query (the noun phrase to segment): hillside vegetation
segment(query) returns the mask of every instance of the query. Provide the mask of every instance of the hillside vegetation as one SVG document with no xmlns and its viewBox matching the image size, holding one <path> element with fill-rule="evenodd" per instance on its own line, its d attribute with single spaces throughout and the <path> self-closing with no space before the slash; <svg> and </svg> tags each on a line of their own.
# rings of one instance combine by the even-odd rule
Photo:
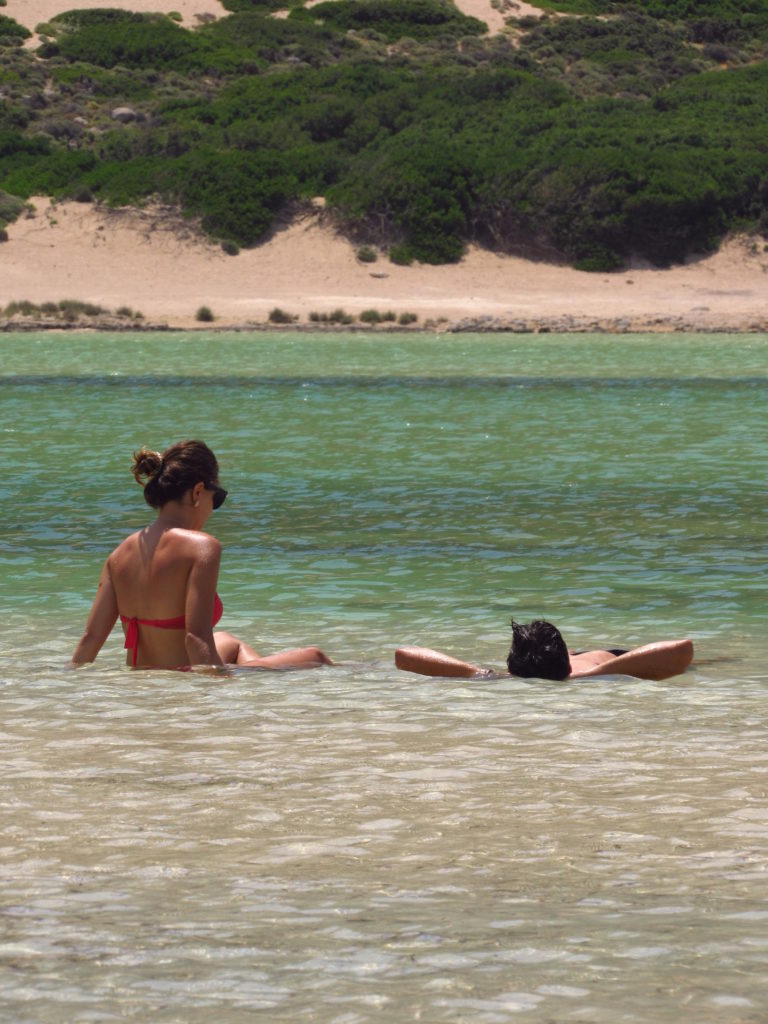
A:
<svg viewBox="0 0 768 1024">
<path fill-rule="evenodd" d="M 613 0 L 562 0 L 541 5 L 579 16 L 509 19 L 506 33 L 488 37 L 483 23 L 460 13 L 448 0 L 328 0 L 307 10 L 297 2 L 287 17 L 275 18 L 276 0 L 224 0 L 231 14 L 189 31 L 169 17 L 103 9 L 69 12 L 38 28 L 44 43 L 35 51 L 20 46 L 29 33 L 8 17 L 0 16 L 0 219 L 35 193 L 129 205 L 156 194 L 177 202 L 213 236 L 241 246 L 257 244 L 291 209 L 321 194 L 352 239 L 388 246 L 395 261 L 458 261 L 470 239 L 503 251 L 539 253 L 589 269 L 611 269 L 636 254 L 661 266 L 713 248 L 734 228 L 768 232 L 768 0 L 651 0 L 640 5 Z"/>
</svg>

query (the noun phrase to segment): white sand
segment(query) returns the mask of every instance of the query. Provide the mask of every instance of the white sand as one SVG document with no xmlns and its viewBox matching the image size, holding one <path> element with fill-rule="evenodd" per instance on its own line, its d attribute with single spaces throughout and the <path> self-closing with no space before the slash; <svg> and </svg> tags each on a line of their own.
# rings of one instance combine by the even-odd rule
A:
<svg viewBox="0 0 768 1024">
<path fill-rule="evenodd" d="M 420 323 L 445 319 L 444 327 L 469 318 L 491 317 L 500 324 L 558 329 L 601 326 L 607 329 L 768 329 L 768 253 L 744 239 L 729 240 L 717 254 L 666 271 L 640 267 L 617 274 L 592 274 L 472 248 L 460 265 L 398 267 L 381 255 L 373 265 L 358 262 L 355 247 L 323 223 L 322 213 L 314 212 L 277 233 L 270 242 L 231 258 L 171 211 L 160 209 L 109 211 L 88 204 L 64 203 L 53 205 L 46 199 L 35 199 L 36 214 L 8 226 L 9 242 L 0 245 L 0 306 L 21 298 L 37 303 L 73 298 L 114 309 L 126 305 L 142 312 L 147 320 L 177 327 L 197 326 L 194 315 L 201 304 L 211 307 L 219 326 L 265 322 L 274 306 L 307 320 L 310 311 L 327 312 L 340 306 L 353 315 L 370 308 L 418 313 Z"/>
</svg>

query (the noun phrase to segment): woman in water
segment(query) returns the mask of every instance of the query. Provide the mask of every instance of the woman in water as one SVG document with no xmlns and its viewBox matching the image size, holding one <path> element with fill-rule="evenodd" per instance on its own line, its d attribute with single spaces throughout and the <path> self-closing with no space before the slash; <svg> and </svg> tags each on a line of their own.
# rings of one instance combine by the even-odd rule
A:
<svg viewBox="0 0 768 1024">
<path fill-rule="evenodd" d="M 512 620 L 513 640 L 507 659 L 508 673 L 513 676 L 560 680 L 611 674 L 620 674 L 655 680 L 665 679 L 683 672 L 691 663 L 694 651 L 692 642 L 687 639 L 651 643 L 629 650 L 595 650 L 570 653 L 557 627 L 543 620 L 537 620 L 527 625 L 520 624 Z M 425 675 L 465 678 L 492 676 L 496 673 L 427 648 L 405 647 L 395 651 L 395 662 L 398 668 Z"/>
<path fill-rule="evenodd" d="M 119 617 L 124 629 L 128 664 L 134 667 L 170 669 L 201 665 L 237 664 L 266 668 L 303 668 L 332 663 L 318 647 L 306 647 L 263 657 L 231 633 L 212 631 L 222 615 L 222 605 L 216 591 L 222 544 L 203 529 L 213 510 L 220 508 L 228 493 L 219 485 L 217 461 L 212 451 L 201 441 L 182 441 L 161 454 L 143 448 L 133 456 L 133 476 L 144 488 L 145 501 L 158 512 L 154 523 L 126 538 L 107 558 L 100 577 L 97 593 L 83 635 L 71 660 L 74 666 L 94 661 Z"/>
</svg>

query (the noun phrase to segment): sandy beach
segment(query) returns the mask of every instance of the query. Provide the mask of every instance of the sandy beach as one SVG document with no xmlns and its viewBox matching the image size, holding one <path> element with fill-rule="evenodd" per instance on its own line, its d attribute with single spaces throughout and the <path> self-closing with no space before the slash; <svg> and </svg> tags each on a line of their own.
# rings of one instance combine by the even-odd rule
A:
<svg viewBox="0 0 768 1024">
<path fill-rule="evenodd" d="M 642 266 L 611 274 L 579 272 L 568 267 L 503 255 L 472 247 L 459 265 L 396 267 L 382 252 L 375 263 L 360 263 L 355 246 L 335 231 L 321 210 L 308 211 L 261 246 L 230 257 L 170 207 L 111 210 L 87 204 L 34 199 L 35 212 L 8 227 L 9 240 L 0 246 L 0 306 L 23 298 L 37 304 L 75 298 L 113 310 L 125 305 L 141 312 L 147 321 L 179 328 L 197 327 L 196 312 L 203 304 L 212 310 L 218 326 L 243 327 L 268 321 L 270 311 L 277 306 L 307 323 L 311 312 L 326 313 L 339 307 L 354 315 L 369 309 L 416 313 L 419 325 L 447 329 L 578 330 L 768 330 L 768 255 L 761 244 L 742 237 L 726 241 L 718 253 L 665 270 Z"/>
</svg>

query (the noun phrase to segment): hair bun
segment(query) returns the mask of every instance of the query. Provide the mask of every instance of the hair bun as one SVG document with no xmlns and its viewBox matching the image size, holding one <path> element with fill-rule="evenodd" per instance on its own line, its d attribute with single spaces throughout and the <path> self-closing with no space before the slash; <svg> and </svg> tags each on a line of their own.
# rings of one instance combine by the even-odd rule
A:
<svg viewBox="0 0 768 1024">
<path fill-rule="evenodd" d="M 132 462 L 132 468 L 133 476 L 139 484 L 144 485 L 144 479 L 150 480 L 154 477 L 161 471 L 163 462 L 162 455 L 158 452 L 142 447 L 139 451 L 133 453 Z"/>
</svg>

